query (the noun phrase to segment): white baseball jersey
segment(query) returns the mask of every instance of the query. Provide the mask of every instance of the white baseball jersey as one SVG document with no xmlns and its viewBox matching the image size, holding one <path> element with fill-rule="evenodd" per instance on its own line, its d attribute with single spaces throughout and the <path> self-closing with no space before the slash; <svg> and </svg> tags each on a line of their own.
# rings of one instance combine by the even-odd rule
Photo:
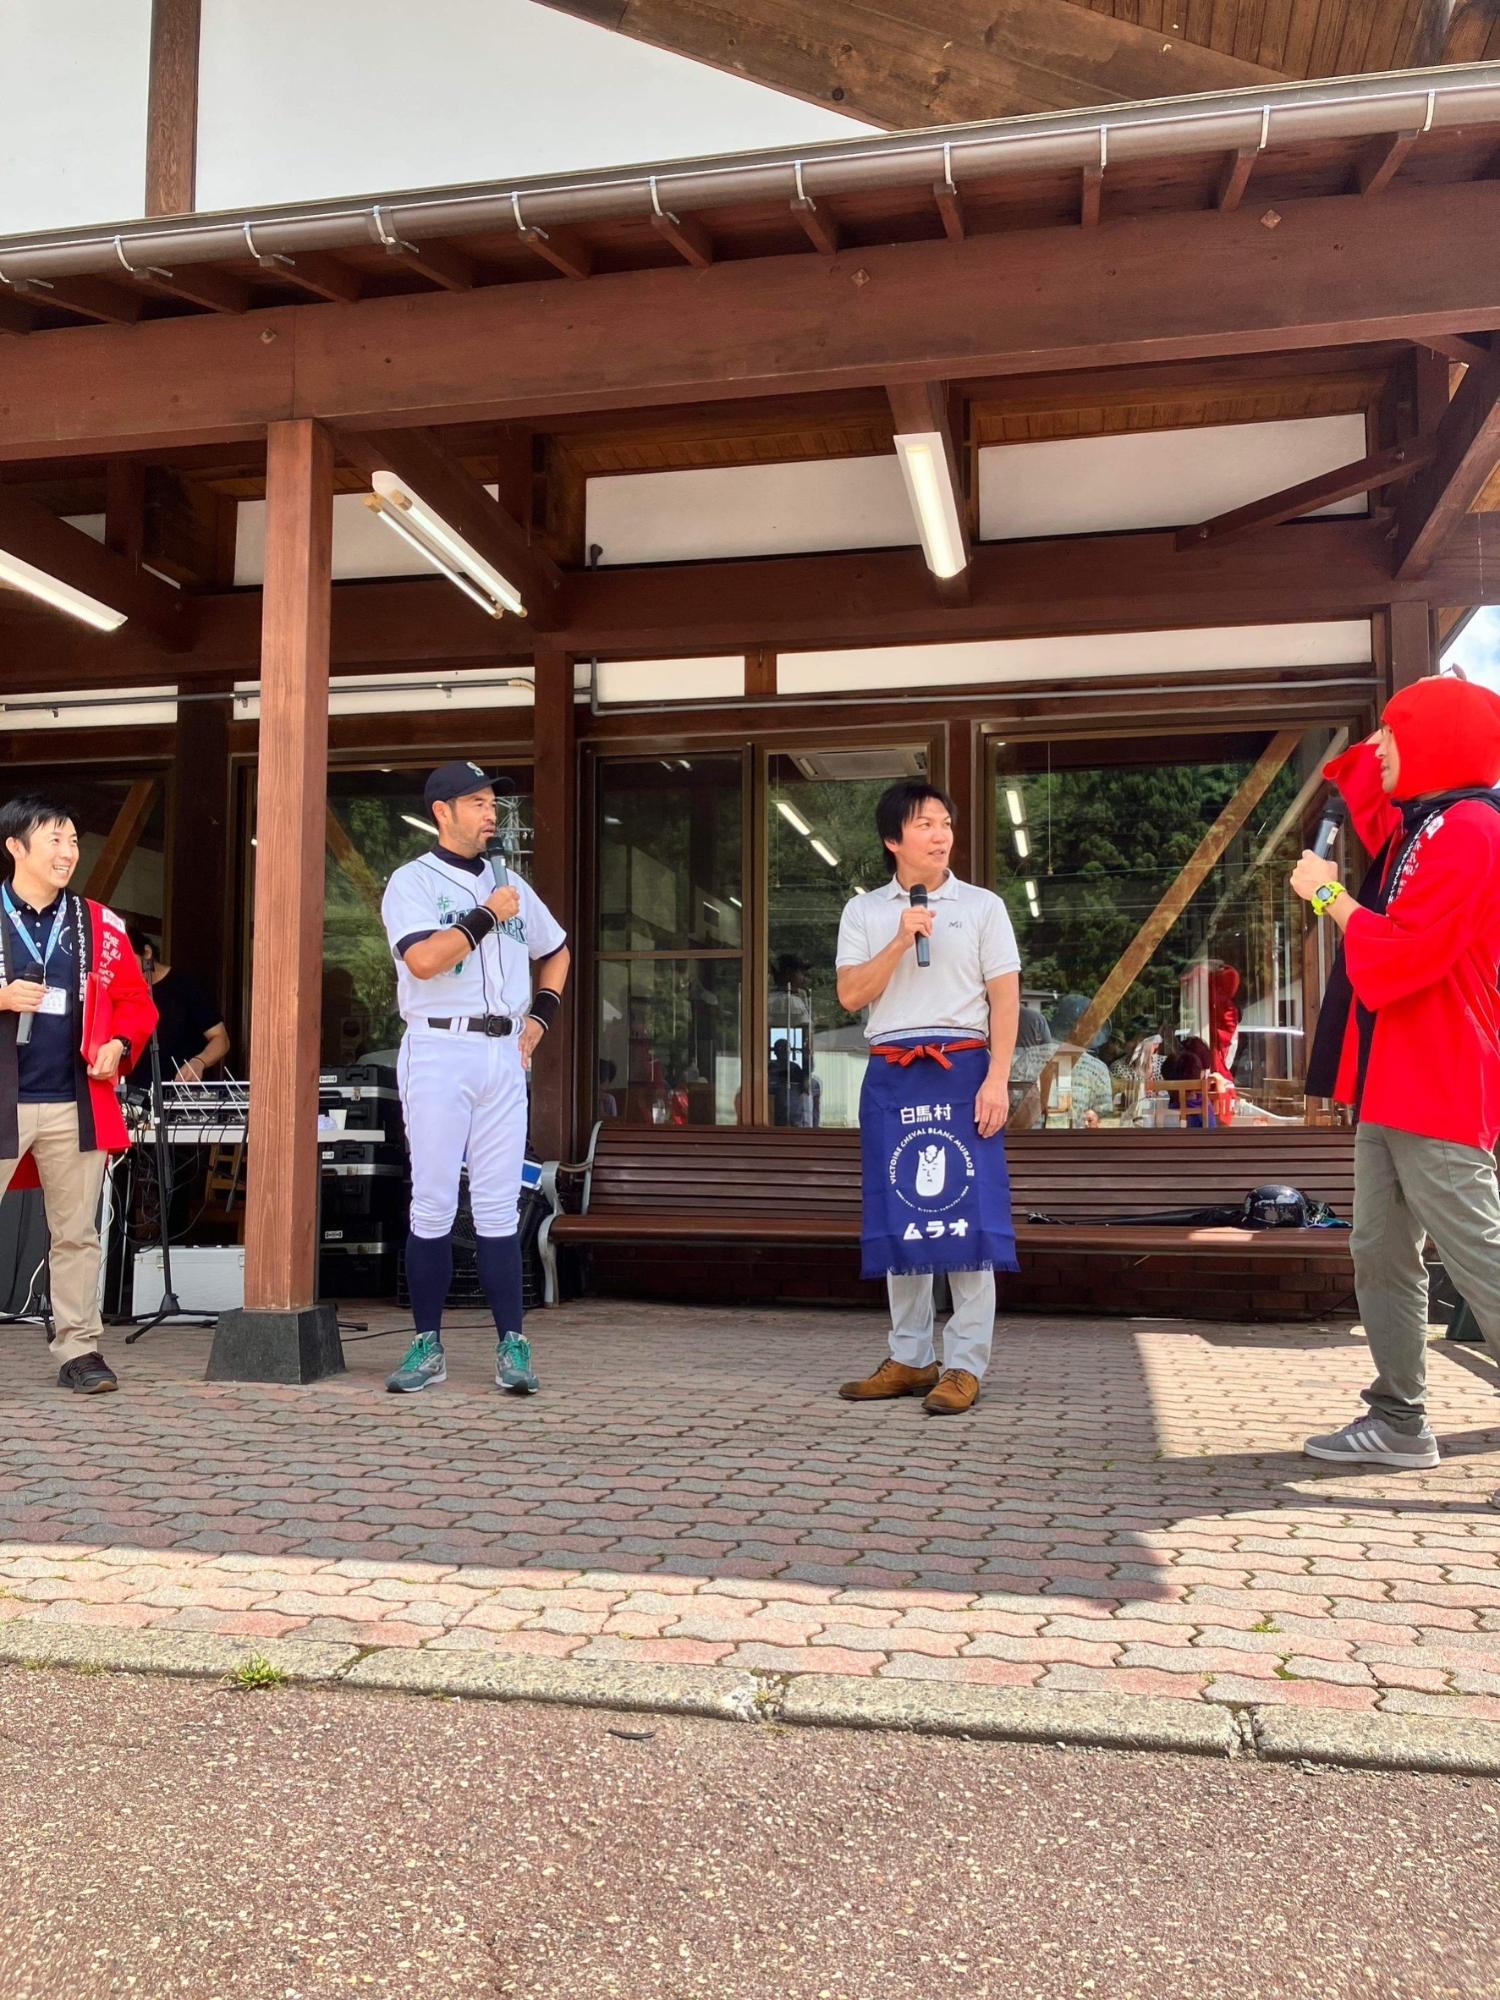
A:
<svg viewBox="0 0 1500 2000">
<path fill-rule="evenodd" d="M 412 944 L 450 926 L 463 914 L 484 903 L 495 887 L 494 872 L 487 858 L 471 865 L 438 849 L 401 866 L 391 876 L 382 903 L 382 917 L 396 964 L 398 1009 L 408 1026 L 439 1018 L 497 1015 L 524 1016 L 532 1001 L 531 962 L 554 954 L 566 941 L 566 933 L 528 884 L 512 872 L 509 878 L 521 897 L 519 914 L 495 929 L 449 971 L 418 980 L 405 965 L 404 953 Z"/>
</svg>

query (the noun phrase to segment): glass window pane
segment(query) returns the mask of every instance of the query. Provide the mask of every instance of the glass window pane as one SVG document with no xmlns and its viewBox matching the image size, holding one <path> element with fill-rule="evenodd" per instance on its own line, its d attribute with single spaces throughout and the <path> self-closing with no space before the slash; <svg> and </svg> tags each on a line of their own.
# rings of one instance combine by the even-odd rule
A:
<svg viewBox="0 0 1500 2000">
<path fill-rule="evenodd" d="M 432 849 L 436 836 L 421 796 L 429 762 L 419 769 L 335 771 L 329 775 L 330 816 L 325 854 L 325 929 L 320 1060 L 325 1064 L 347 1064 L 376 1057 L 392 1062 L 402 1029 L 395 1001 L 395 969 L 380 916 L 380 904 L 388 878 L 398 865 Z M 528 873 L 531 848 L 530 790 L 501 799 L 500 833 L 520 873 Z M 505 774 L 529 786 L 529 772 L 513 770 Z"/>
<path fill-rule="evenodd" d="M 866 1046 L 860 1017 L 847 1014 L 837 1001 L 834 959 L 840 913 L 854 892 L 879 887 L 889 879 L 873 818 L 875 802 L 891 782 L 927 775 L 927 750 L 914 746 L 873 746 L 853 751 L 794 752 L 770 758 L 767 832 L 769 863 L 769 1112 L 773 1125 L 855 1127 Z"/>
<path fill-rule="evenodd" d="M 739 1120 L 741 1085 L 740 963 L 736 960 L 604 960 L 599 964 L 598 1072 L 597 1115 L 633 1123 L 682 1126 L 735 1124 Z"/>
<path fill-rule="evenodd" d="M 1023 1017 L 1012 1081 L 1013 1117 L 1019 1127 L 1264 1125 L 1304 1121 L 1305 1024 L 1319 994 L 1316 950 L 1304 951 L 1314 919 L 1286 883 L 1302 843 L 1298 797 L 1319 766 L 1327 732 L 1313 729 L 1252 805 L 1245 789 L 1266 737 L 1219 739 L 1199 749 L 1160 742 L 1012 744 L 1001 751 L 995 789 L 997 883 L 1015 923 L 1023 964 Z M 1162 934 L 1081 1047 L 1076 1028 L 1155 911 Z M 1232 833 L 1222 854 L 1205 868 L 1192 859 L 1221 816 Z"/>
<path fill-rule="evenodd" d="M 740 948 L 742 919 L 742 763 L 738 756 L 612 760 L 600 766 L 599 946 L 602 951 L 647 951 Z"/>
</svg>

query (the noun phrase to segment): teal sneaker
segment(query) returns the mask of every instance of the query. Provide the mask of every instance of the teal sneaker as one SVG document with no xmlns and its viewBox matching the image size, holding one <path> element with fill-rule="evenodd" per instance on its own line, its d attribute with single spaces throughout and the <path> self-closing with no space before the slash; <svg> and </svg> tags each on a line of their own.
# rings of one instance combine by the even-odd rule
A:
<svg viewBox="0 0 1500 2000">
<path fill-rule="evenodd" d="M 532 1366 L 530 1342 L 523 1336 L 518 1334 L 507 1334 L 498 1339 L 496 1358 L 496 1384 L 509 1393 L 520 1395 L 535 1394 L 539 1388 L 539 1380 Z"/>
<path fill-rule="evenodd" d="M 387 1380 L 387 1391 L 394 1393 L 414 1393 L 443 1383 L 447 1380 L 446 1361 L 440 1333 L 419 1333 L 413 1340 L 401 1362 Z"/>
</svg>

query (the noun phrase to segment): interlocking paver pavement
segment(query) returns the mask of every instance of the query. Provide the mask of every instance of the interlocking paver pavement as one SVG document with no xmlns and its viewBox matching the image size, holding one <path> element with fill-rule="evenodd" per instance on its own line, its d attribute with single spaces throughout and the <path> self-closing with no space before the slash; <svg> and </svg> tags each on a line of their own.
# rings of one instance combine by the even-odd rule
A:
<svg viewBox="0 0 1500 2000">
<path fill-rule="evenodd" d="M 124 1393 L 85 1401 L 58 1392 L 34 1332 L 11 1330 L 8 1424 L 0 1445 L 0 1622 L 55 1621 L 607 1661 L 731 1664 L 777 1674 L 830 1673 L 1500 1720 L 1500 1442 L 1500 1375 L 1475 1349 L 1433 1344 L 1433 1414 L 1446 1457 L 1431 1473 L 1346 1471 L 1302 1459 L 1300 1438 L 1355 1414 L 1368 1354 L 1356 1329 L 1026 1317 L 1004 1321 L 986 1394 L 970 1418 L 929 1420 L 916 1402 L 841 1404 L 833 1386 L 879 1359 L 881 1323 L 860 1311 L 695 1309 L 589 1299 L 533 1320 L 545 1393 L 526 1402 L 494 1390 L 491 1339 L 471 1323 L 450 1330 L 448 1386 L 411 1399 L 385 1395 L 382 1380 L 406 1338 L 393 1313 L 369 1315 L 380 1337 L 348 1342 L 349 1374 L 306 1390 L 202 1383 L 206 1336 L 175 1330 L 113 1352 Z"/>
</svg>

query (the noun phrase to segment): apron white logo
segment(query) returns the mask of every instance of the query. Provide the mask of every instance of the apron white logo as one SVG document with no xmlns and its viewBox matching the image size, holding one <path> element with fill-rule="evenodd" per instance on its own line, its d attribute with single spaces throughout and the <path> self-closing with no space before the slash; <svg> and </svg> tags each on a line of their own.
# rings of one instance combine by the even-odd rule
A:
<svg viewBox="0 0 1500 2000">
<path fill-rule="evenodd" d="M 940 1143 L 931 1143 L 923 1148 L 919 1155 L 915 1180 L 915 1193 L 920 1198 L 934 1198 L 943 1192 L 946 1179 L 947 1157 L 945 1148 Z"/>
</svg>

